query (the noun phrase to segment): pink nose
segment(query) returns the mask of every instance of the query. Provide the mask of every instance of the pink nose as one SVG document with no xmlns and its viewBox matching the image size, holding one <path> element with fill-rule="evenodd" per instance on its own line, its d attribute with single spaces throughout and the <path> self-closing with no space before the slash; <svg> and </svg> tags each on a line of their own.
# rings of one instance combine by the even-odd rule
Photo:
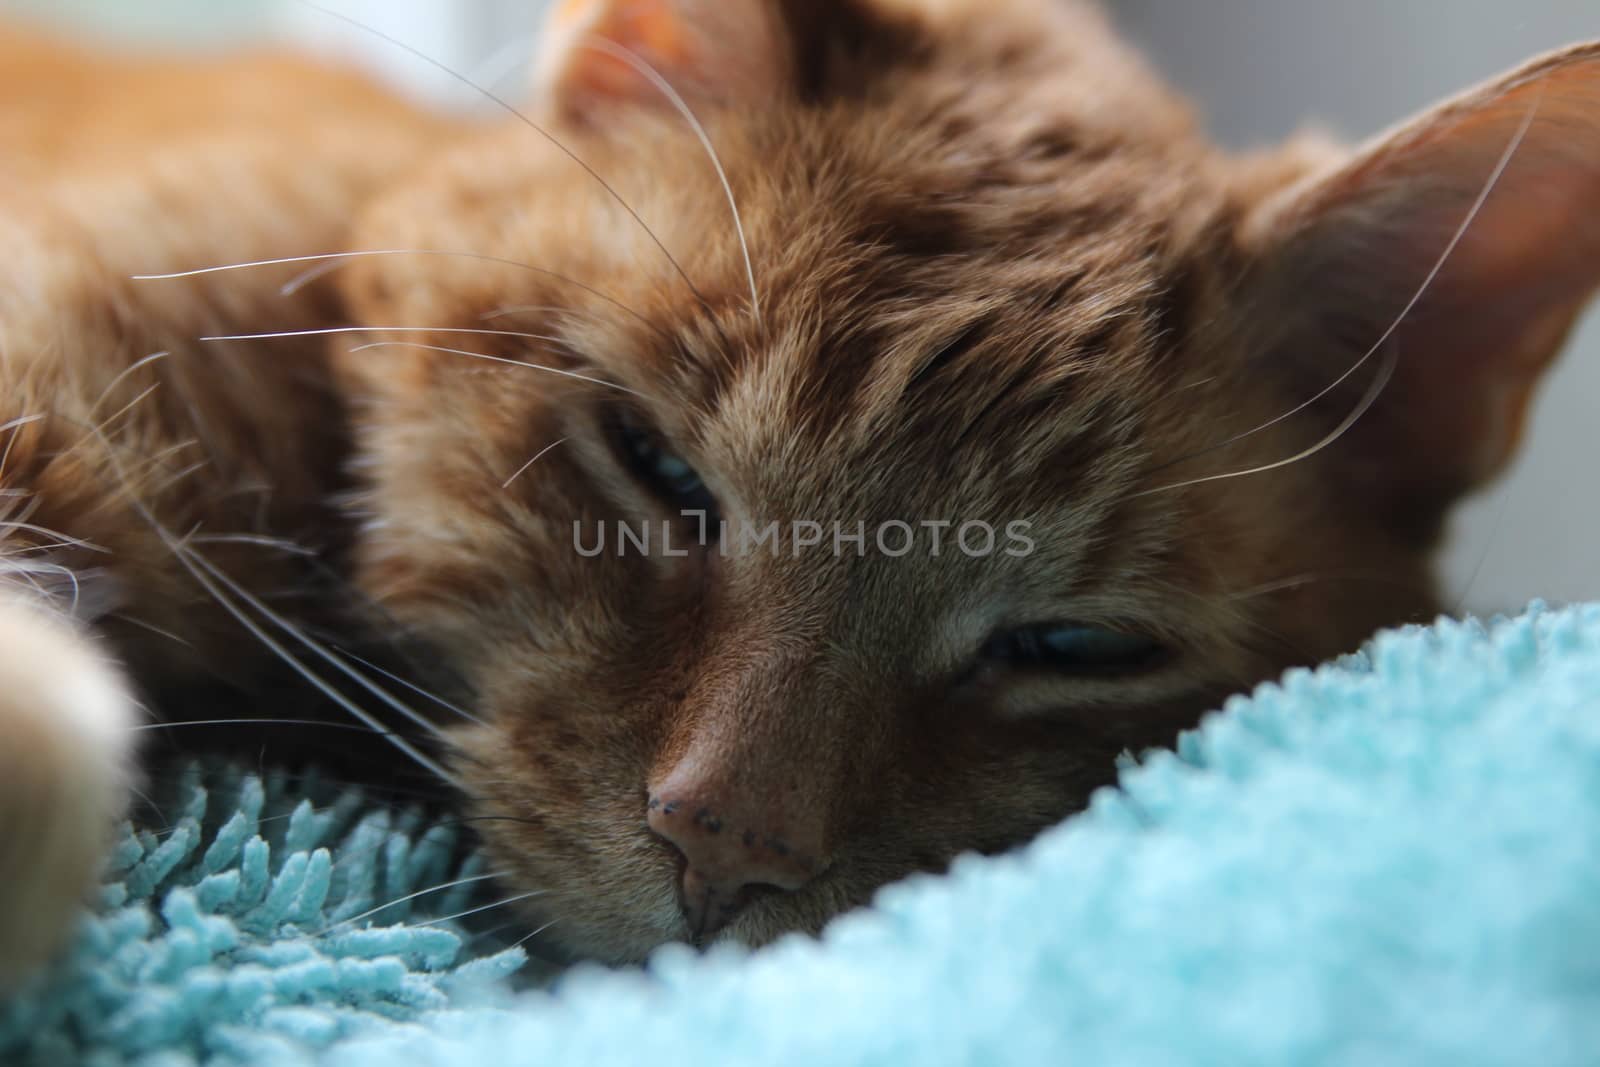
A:
<svg viewBox="0 0 1600 1067">
<path fill-rule="evenodd" d="M 756 803 L 733 804 L 678 768 L 651 792 L 648 802 L 648 823 L 654 832 L 674 845 L 686 860 L 681 880 L 682 909 L 695 940 L 703 940 L 720 930 L 763 889 L 798 890 L 826 866 L 821 853 L 821 825 Z"/>
</svg>

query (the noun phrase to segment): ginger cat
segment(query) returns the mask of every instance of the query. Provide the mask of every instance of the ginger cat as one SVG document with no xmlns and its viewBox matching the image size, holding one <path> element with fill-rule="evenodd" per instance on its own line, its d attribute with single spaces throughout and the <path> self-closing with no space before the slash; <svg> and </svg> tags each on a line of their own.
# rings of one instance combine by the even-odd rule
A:
<svg viewBox="0 0 1600 1067">
<path fill-rule="evenodd" d="M 352 76 L 276 57 L 181 63 L 79 55 L 27 37 L 0 42 L 0 76 L 25 87 L 0 106 L 0 659 L 0 967 L 17 975 L 57 945 L 130 786 L 140 699 L 161 716 L 182 713 L 172 694 L 218 673 L 246 691 L 284 665 L 341 693 L 330 715 L 358 715 L 456 787 L 529 915 L 572 955 L 634 962 L 662 943 L 812 932 L 892 879 L 1019 843 L 1082 805 L 1124 748 L 1162 742 L 1229 693 L 1439 609 L 1428 562 L 1452 503 L 1499 472 L 1514 449 L 1531 390 L 1600 279 L 1600 44 L 1554 53 L 1352 151 L 1306 139 L 1247 159 L 1224 155 L 1088 6 L 1060 0 L 570 0 L 555 13 L 526 113 L 474 128 L 424 115 Z M 428 700 L 338 649 L 369 641 L 403 643 Z"/>
</svg>

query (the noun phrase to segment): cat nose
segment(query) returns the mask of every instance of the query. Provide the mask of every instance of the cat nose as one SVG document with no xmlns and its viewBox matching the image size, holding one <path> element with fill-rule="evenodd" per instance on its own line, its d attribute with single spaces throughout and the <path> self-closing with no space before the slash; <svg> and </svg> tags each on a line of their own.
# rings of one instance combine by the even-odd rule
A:
<svg viewBox="0 0 1600 1067">
<path fill-rule="evenodd" d="M 754 898 L 771 889 L 791 891 L 801 888 L 823 869 L 820 820 L 808 820 L 747 798 L 728 797 L 697 782 L 680 768 L 649 793 L 647 818 L 651 830 L 675 846 L 686 860 L 680 884 L 682 909 L 695 940 L 702 940 L 721 930 Z"/>
</svg>

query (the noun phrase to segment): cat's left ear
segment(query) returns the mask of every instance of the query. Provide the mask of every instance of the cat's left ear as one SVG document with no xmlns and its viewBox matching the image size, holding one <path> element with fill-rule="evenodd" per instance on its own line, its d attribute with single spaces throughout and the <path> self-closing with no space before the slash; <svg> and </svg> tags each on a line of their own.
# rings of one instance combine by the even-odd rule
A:
<svg viewBox="0 0 1600 1067">
<path fill-rule="evenodd" d="M 1302 369 L 1315 362 L 1306 380 L 1328 382 L 1389 330 L 1397 369 L 1378 403 L 1342 444 L 1399 492 L 1448 499 L 1496 474 L 1514 450 L 1533 386 L 1600 282 L 1600 42 L 1550 55 L 1435 109 L 1379 139 L 1346 163 L 1258 204 L 1248 216 L 1241 236 L 1256 265 L 1254 317 L 1290 324 L 1273 356 Z"/>
<path fill-rule="evenodd" d="M 746 0 L 560 0 L 548 17 L 538 64 L 536 90 L 542 102 L 573 118 L 599 121 L 611 109 L 633 105 L 671 108 L 670 92 L 692 104 L 717 103 L 760 108 L 790 81 L 792 60 L 785 47 L 776 4 Z"/>
</svg>

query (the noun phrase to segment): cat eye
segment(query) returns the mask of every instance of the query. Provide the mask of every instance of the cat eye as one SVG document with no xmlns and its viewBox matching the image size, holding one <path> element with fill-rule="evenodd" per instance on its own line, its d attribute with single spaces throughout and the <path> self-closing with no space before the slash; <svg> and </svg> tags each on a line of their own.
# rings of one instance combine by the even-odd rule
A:
<svg viewBox="0 0 1600 1067">
<path fill-rule="evenodd" d="M 659 439 L 634 420 L 625 418 L 618 423 L 618 434 L 622 451 L 635 475 L 677 511 L 703 512 L 710 521 L 717 513 L 717 502 L 700 475 L 689 463 L 660 444 Z"/>
<path fill-rule="evenodd" d="M 1153 668 L 1166 659 L 1167 651 L 1160 643 L 1139 634 L 1086 624 L 1064 623 L 1027 626 L 997 633 L 986 642 L 980 653 L 984 659 L 1010 666 L 1079 675 L 1107 675 L 1132 673 Z"/>
</svg>

